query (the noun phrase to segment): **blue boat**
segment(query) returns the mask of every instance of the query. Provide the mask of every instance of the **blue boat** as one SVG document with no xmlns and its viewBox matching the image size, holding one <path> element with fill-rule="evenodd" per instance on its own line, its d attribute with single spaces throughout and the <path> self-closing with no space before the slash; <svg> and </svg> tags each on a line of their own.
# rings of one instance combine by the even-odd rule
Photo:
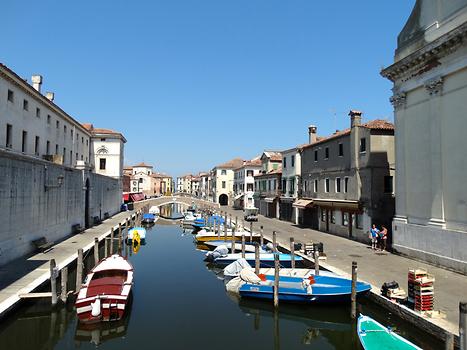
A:
<svg viewBox="0 0 467 350">
<path fill-rule="evenodd" d="M 146 224 L 150 224 L 155 223 L 156 219 L 156 215 L 149 213 L 145 213 L 147 214 L 143 214 L 142 220 L 141 222 Z"/>
<path fill-rule="evenodd" d="M 237 253 L 235 254 L 228 254 L 215 259 L 214 258 L 213 264 L 220 266 L 226 266 L 243 257 L 241 253 Z M 260 267 L 263 268 L 270 267 L 274 267 L 274 253 L 260 253 Z M 288 268 L 291 267 L 291 254 L 278 253 L 280 266 Z M 255 267 L 255 253 L 246 253 L 245 258 L 250 265 Z M 295 255 L 295 263 L 297 267 L 302 267 L 304 260 L 302 257 Z"/>
<path fill-rule="evenodd" d="M 200 229 L 205 228 L 211 226 L 215 226 L 222 225 L 226 222 L 225 221 L 223 217 L 218 215 L 215 215 L 208 217 L 207 222 L 204 218 L 199 218 L 195 219 L 192 225 L 195 229 Z"/>
<path fill-rule="evenodd" d="M 321 276 L 311 276 L 306 279 L 284 276 L 279 276 L 279 301 L 286 302 L 309 303 L 325 303 L 350 302 L 351 290 L 351 280 L 339 277 Z M 246 297 L 270 300 L 273 300 L 273 296 L 274 276 L 264 275 L 260 283 L 246 283 L 240 287 L 239 292 L 242 297 Z M 369 284 L 362 282 L 357 282 L 357 295 L 368 292 L 371 288 Z"/>
</svg>

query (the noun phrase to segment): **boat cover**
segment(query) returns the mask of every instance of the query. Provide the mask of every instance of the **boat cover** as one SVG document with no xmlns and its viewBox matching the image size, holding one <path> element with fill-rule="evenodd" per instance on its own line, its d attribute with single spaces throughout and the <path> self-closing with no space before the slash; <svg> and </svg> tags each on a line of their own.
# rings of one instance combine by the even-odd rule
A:
<svg viewBox="0 0 467 350">
<path fill-rule="evenodd" d="M 246 259 L 242 258 L 239 259 L 233 262 L 224 268 L 224 276 L 229 276 L 234 277 L 239 276 L 240 272 L 245 269 L 251 269 L 252 271 L 252 267 L 249 264 Z"/>
<path fill-rule="evenodd" d="M 261 278 L 256 275 L 254 271 L 250 268 L 246 268 L 246 269 L 241 270 L 239 277 L 244 281 L 248 283 L 255 284 L 259 283 L 261 282 Z"/>
<path fill-rule="evenodd" d="M 229 252 L 228 248 L 224 245 L 220 245 L 212 251 L 206 253 L 206 260 L 209 261 L 213 261 L 218 258 L 224 256 L 226 256 Z"/>
<path fill-rule="evenodd" d="M 226 288 L 227 292 L 238 294 L 240 289 L 245 283 L 240 277 L 236 277 L 232 279 L 226 284 Z"/>
</svg>

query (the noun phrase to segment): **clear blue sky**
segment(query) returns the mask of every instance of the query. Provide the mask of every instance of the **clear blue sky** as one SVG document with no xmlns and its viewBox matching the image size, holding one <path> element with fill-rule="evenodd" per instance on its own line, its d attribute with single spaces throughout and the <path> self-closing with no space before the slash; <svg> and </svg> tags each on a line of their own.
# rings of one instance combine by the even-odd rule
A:
<svg viewBox="0 0 467 350">
<path fill-rule="evenodd" d="M 81 122 L 91 122 L 98 127 L 111 128 L 122 132 L 127 137 L 125 164 L 132 164 L 143 160 L 174 176 L 184 173 L 210 169 L 215 165 L 235 157 L 252 158 L 264 149 L 285 149 L 306 142 L 308 124 L 318 125 L 318 134 L 324 135 L 349 126 L 347 113 L 350 108 L 363 110 L 365 119 L 384 118 L 392 120 L 392 107 L 389 102 L 391 84 L 379 75 L 380 68 L 391 64 L 398 35 L 409 15 L 415 0 L 397 0 L 316 1 L 310 0 L 214 0 L 118 1 L 114 0 L 84 1 L 15 1 L 5 2 L 2 6 L 2 41 L 0 47 L 0 61 L 28 80 L 32 74 L 43 74 L 44 80 L 43 89 L 56 92 L 56 103 Z"/>
</svg>

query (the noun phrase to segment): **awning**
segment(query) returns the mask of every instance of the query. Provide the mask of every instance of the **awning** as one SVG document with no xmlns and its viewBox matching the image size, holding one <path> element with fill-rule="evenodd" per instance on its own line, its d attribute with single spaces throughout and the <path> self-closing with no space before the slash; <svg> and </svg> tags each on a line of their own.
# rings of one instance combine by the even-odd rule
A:
<svg viewBox="0 0 467 350">
<path fill-rule="evenodd" d="M 293 202 L 295 199 L 292 197 L 280 197 L 281 202 Z"/>
<path fill-rule="evenodd" d="M 317 205 L 324 207 L 335 208 L 354 210 L 356 211 L 360 210 L 360 205 L 359 201 L 353 200 L 348 200 L 328 199 L 313 199 L 314 204 Z"/>
<path fill-rule="evenodd" d="M 239 195 L 238 195 L 234 197 L 234 200 L 237 200 L 243 197 L 245 194 L 244 193 Z"/>
<path fill-rule="evenodd" d="M 124 202 L 128 202 L 130 198 L 130 194 L 128 193 L 123 193 L 123 200 Z"/>
<path fill-rule="evenodd" d="M 273 203 L 276 198 L 277 197 L 267 197 L 263 199 L 265 200 L 264 201 L 267 203 Z"/>
<path fill-rule="evenodd" d="M 313 205 L 313 200 L 309 199 L 300 199 L 298 200 L 292 204 L 292 206 L 300 209 L 304 209 Z"/>
<path fill-rule="evenodd" d="M 133 202 L 135 202 L 143 200 L 145 197 L 143 193 L 131 193 L 130 196 L 130 200 Z"/>
</svg>

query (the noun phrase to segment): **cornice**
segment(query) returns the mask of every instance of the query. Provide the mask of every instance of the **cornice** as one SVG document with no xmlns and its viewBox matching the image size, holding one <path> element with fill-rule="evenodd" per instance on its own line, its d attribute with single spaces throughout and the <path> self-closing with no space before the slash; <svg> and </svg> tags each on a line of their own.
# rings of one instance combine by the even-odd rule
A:
<svg viewBox="0 0 467 350">
<path fill-rule="evenodd" d="M 449 32 L 406 57 L 379 72 L 384 77 L 394 82 L 399 79 L 406 81 L 427 72 L 441 64 L 440 59 L 456 51 L 465 43 L 465 39 L 467 36 L 467 23 L 466 23 Z"/>
</svg>

